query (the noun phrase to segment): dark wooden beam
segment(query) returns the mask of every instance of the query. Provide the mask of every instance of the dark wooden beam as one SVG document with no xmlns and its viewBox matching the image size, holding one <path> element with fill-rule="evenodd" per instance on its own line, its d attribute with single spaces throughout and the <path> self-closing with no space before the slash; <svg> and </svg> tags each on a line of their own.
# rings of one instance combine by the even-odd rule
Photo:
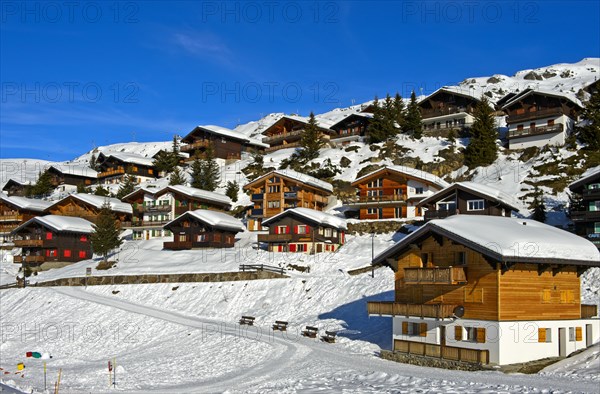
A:
<svg viewBox="0 0 600 394">
<path fill-rule="evenodd" d="M 582 266 L 578 266 L 577 269 L 577 277 L 579 277 L 590 267 Z"/>
<path fill-rule="evenodd" d="M 548 271 L 551 267 L 551 265 L 549 264 L 539 264 L 538 267 L 538 276 L 541 276 L 544 272 Z"/>
<path fill-rule="evenodd" d="M 432 236 L 435 241 L 441 246 L 443 246 L 443 236 L 439 234 L 435 233 L 432 233 Z"/>
<path fill-rule="evenodd" d="M 555 276 L 559 273 L 560 273 L 561 269 L 565 267 L 564 266 L 558 265 L 553 267 L 552 268 L 552 275 Z"/>
<path fill-rule="evenodd" d="M 496 270 L 497 268 L 498 261 L 495 260 L 485 255 L 482 255 L 482 256 L 486 262 L 490 265 L 493 270 Z"/>
<path fill-rule="evenodd" d="M 501 273 L 503 274 L 507 272 L 510 268 L 516 264 L 515 262 L 502 262 L 501 265 Z"/>
</svg>

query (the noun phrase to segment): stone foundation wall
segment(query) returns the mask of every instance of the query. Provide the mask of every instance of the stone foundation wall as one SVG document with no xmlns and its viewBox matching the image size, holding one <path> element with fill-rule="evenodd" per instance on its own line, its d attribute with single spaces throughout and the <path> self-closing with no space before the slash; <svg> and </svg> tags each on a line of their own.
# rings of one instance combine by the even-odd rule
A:
<svg viewBox="0 0 600 394">
<path fill-rule="evenodd" d="M 455 370 L 472 371 L 487 370 L 492 369 L 481 365 L 433 357 L 396 352 L 381 350 L 381 358 L 392 361 L 415 365 L 422 366 L 440 368 Z"/>
<path fill-rule="evenodd" d="M 367 221 L 355 223 L 347 223 L 347 232 L 351 234 L 356 234 L 373 233 L 377 234 L 395 232 L 399 230 L 404 224 L 408 224 L 410 222 L 392 221 L 387 220 L 383 221 Z"/>
</svg>

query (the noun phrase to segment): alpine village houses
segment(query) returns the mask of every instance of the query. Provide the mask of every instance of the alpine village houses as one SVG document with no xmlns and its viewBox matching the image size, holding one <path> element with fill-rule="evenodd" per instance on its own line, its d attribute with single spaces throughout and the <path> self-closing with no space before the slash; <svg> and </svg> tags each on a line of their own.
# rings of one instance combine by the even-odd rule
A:
<svg viewBox="0 0 600 394">
<path fill-rule="evenodd" d="M 250 231 L 256 231 L 261 230 L 263 220 L 279 214 L 285 210 L 299 207 L 310 208 L 321 212 L 329 204 L 329 200 L 333 193 L 333 185 L 302 173 L 287 169 L 285 170 L 274 170 L 246 184 L 243 189 L 251 193 L 252 206 L 249 210 L 247 226 Z"/>
<path fill-rule="evenodd" d="M 20 225 L 13 232 L 14 238 L 14 245 L 22 249 L 21 255 L 13 256 L 13 263 L 21 263 L 23 267 L 36 268 L 45 263 L 57 263 L 51 265 L 52 269 L 62 266 L 66 263 L 72 263 L 91 258 L 92 252 L 90 236 L 93 231 L 92 223 L 82 218 L 53 215 L 35 217 Z"/>
<path fill-rule="evenodd" d="M 511 217 L 512 211 L 519 212 L 517 205 L 512 196 L 500 190 L 493 187 L 472 182 L 457 182 L 420 201 L 417 205 L 424 211 L 424 217 L 425 221 L 433 219 L 442 219 L 456 214 L 500 216 Z"/>
<path fill-rule="evenodd" d="M 580 179 L 570 184 L 569 189 L 576 198 L 576 205 L 571 207 L 570 216 L 575 225 L 575 231 L 577 235 L 584 237 L 590 241 L 600 249 L 600 166 L 587 170 Z"/>
<path fill-rule="evenodd" d="M 258 234 L 258 242 L 267 243 L 269 252 L 302 252 L 311 254 L 325 252 L 334 252 L 345 243 L 346 221 L 333 215 L 307 208 L 293 208 L 278 214 L 263 221 L 263 226 L 268 226 L 269 230 L 268 234 Z"/>
<path fill-rule="evenodd" d="M 0 241 L 3 243 L 10 242 L 12 238 L 11 234 L 14 229 L 34 217 L 42 215 L 53 203 L 44 200 L 28 198 L 19 196 L 7 196 L 0 192 Z"/>
<path fill-rule="evenodd" d="M 243 152 L 260 151 L 264 151 L 269 145 L 250 138 L 243 134 L 223 127 L 211 125 L 198 126 L 182 139 L 181 151 L 189 154 L 188 162 L 204 157 L 204 154 L 210 146 L 213 151 L 214 157 L 227 160 L 240 160 Z"/>
<path fill-rule="evenodd" d="M 132 208 L 130 204 L 124 203 L 119 200 L 114 198 L 82 193 L 74 193 L 56 202 L 47 208 L 46 212 L 53 215 L 79 217 L 95 223 L 99 214 L 104 204 L 108 204 L 116 220 L 122 223 L 131 221 L 132 213 Z"/>
<path fill-rule="evenodd" d="M 235 241 L 235 235 L 239 232 L 244 231 L 244 226 L 242 222 L 226 213 L 203 209 L 199 209 L 183 213 L 163 227 L 173 234 L 173 241 L 163 243 L 164 249 L 179 250 L 201 248 L 230 248 L 234 247 Z"/>
<path fill-rule="evenodd" d="M 88 166 L 79 164 L 64 164 L 58 165 L 54 164 L 48 168 L 48 172 L 51 176 L 51 182 L 53 186 L 60 189 L 60 191 L 67 192 L 76 191 L 78 185 L 88 186 L 97 183 L 98 173 Z"/>
<path fill-rule="evenodd" d="M 133 213 L 132 220 L 122 224 L 122 228 L 133 229 L 133 240 L 148 239 L 158 237 L 171 236 L 170 231 L 163 226 L 185 212 L 200 209 L 219 211 L 229 211 L 233 203 L 230 198 L 224 195 L 217 193 L 181 185 L 158 188 L 143 187 L 123 197 L 122 201 L 131 204 Z"/>
<path fill-rule="evenodd" d="M 359 140 L 367 134 L 367 130 L 373 116 L 372 114 L 368 113 L 353 112 L 349 114 L 345 114 L 338 120 L 333 121 L 333 122 L 329 128 L 335 132 L 331 137 L 331 144 L 338 146 L 343 146 Z"/>
<path fill-rule="evenodd" d="M 123 181 L 126 175 L 134 176 L 136 183 L 154 180 L 159 175 L 154 165 L 154 158 L 131 153 L 119 152 L 112 152 L 110 153 L 100 153 L 97 159 L 99 170 L 97 176 L 99 183 L 108 184 L 117 184 Z"/>
<path fill-rule="evenodd" d="M 308 118 L 294 115 L 288 115 L 282 117 L 264 130 L 261 134 L 263 135 L 262 142 L 269 145 L 269 148 L 265 149 L 266 154 L 280 149 L 295 148 L 300 146 L 301 137 L 308 123 Z M 335 132 L 317 121 L 321 137 L 328 142 L 335 133 Z"/>
<path fill-rule="evenodd" d="M 378 219 L 411 218 L 422 216 L 418 203 L 423 199 L 448 186 L 447 182 L 436 176 L 421 170 L 402 166 L 387 166 L 360 177 L 350 185 L 358 189 L 357 195 L 344 201 L 345 205 L 359 211 L 359 219 L 364 220 Z"/>
<path fill-rule="evenodd" d="M 458 131 L 456 135 L 460 135 L 464 129 L 470 128 L 474 121 L 474 109 L 481 99 L 470 94 L 468 90 L 455 87 L 443 87 L 426 97 L 418 103 L 422 118 L 422 125 L 424 134 L 431 136 L 447 136 L 449 131 L 452 130 Z"/>
<path fill-rule="evenodd" d="M 549 357 L 565 357 L 571 353 L 589 346 L 600 339 L 600 322 L 596 305 L 581 305 L 580 276 L 587 268 L 600 266 L 600 254 L 592 243 L 571 233 L 533 220 L 481 215 L 457 215 L 430 221 L 374 258 L 373 264 L 389 266 L 395 273 L 395 300 L 386 302 L 367 302 L 369 315 L 390 316 L 393 320 L 393 352 L 481 364 L 513 364 Z"/>
</svg>

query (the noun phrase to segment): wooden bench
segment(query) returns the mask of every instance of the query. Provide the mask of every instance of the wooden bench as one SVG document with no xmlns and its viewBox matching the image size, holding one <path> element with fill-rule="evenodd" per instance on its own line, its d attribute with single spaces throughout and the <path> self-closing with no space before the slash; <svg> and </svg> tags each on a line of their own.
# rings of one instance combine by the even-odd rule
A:
<svg viewBox="0 0 600 394">
<path fill-rule="evenodd" d="M 333 331 L 325 331 L 325 335 L 321 337 L 322 340 L 329 343 L 335 343 L 337 333 Z"/>
<path fill-rule="evenodd" d="M 273 324 L 272 329 L 275 330 L 283 331 L 287 331 L 287 328 L 288 322 L 284 321 L 275 321 L 275 324 Z"/>
<path fill-rule="evenodd" d="M 306 325 L 305 330 L 303 330 L 301 334 L 306 337 L 312 338 L 316 338 L 318 333 L 318 328 L 313 326 L 307 326 Z"/>
<path fill-rule="evenodd" d="M 255 317 L 249 316 L 242 316 L 238 323 L 241 325 L 248 325 L 253 326 L 254 324 Z"/>
</svg>

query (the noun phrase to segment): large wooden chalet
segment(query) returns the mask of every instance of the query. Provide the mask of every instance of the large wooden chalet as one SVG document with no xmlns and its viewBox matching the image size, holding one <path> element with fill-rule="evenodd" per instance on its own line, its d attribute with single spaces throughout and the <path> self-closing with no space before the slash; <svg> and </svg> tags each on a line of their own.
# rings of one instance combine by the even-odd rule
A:
<svg viewBox="0 0 600 394">
<path fill-rule="evenodd" d="M 53 186 L 61 188 L 61 191 L 75 191 L 78 185 L 89 186 L 97 182 L 98 174 L 97 172 L 88 166 L 77 164 L 56 164 L 49 167 L 48 170 L 51 176 L 51 181 Z"/>
<path fill-rule="evenodd" d="M 215 211 L 211 211 L 204 209 L 197 209 L 199 210 L 189 211 L 184 213 L 165 225 L 164 227 L 173 234 L 173 241 L 163 243 L 165 249 L 179 250 L 201 248 L 230 248 L 234 246 L 235 242 L 235 235 L 239 232 L 244 231 L 244 226 L 242 222 L 226 213 Z"/>
<path fill-rule="evenodd" d="M 420 201 L 417 206 L 425 210 L 424 215 L 425 222 L 432 219 L 440 219 L 457 214 L 503 216 L 510 217 L 513 211 L 519 211 L 512 196 L 498 189 L 493 187 L 472 182 L 457 182 Z"/>
<path fill-rule="evenodd" d="M 131 221 L 132 213 L 132 208 L 130 204 L 124 203 L 115 198 L 106 197 L 82 193 L 73 193 L 51 205 L 47 210 L 48 213 L 55 215 L 78 217 L 85 219 L 93 223 L 95 223 L 100 212 L 104 204 L 108 204 L 116 220 L 122 223 Z"/>
<path fill-rule="evenodd" d="M 288 116 L 284 116 L 267 128 L 262 133 L 263 137 L 262 142 L 270 145 L 269 148 L 265 149 L 265 153 L 287 148 L 294 148 L 300 146 L 301 137 L 308 123 L 308 118 L 294 115 L 290 115 Z M 335 133 L 334 131 L 323 125 L 319 124 L 320 133 L 323 139 L 328 141 Z"/>
<path fill-rule="evenodd" d="M 154 158 L 148 157 L 132 153 L 118 152 L 113 152 L 109 153 L 100 153 L 97 159 L 99 170 L 97 177 L 100 183 L 111 184 L 120 183 L 126 175 L 131 175 L 135 177 L 137 183 L 152 180 L 158 177 L 158 173 L 154 165 Z"/>
<path fill-rule="evenodd" d="M 577 205 L 571 207 L 570 216 L 575 225 L 575 233 L 588 239 L 600 249 L 600 166 L 587 170 L 580 179 L 570 184 L 569 188 L 576 197 Z"/>
<path fill-rule="evenodd" d="M 333 186 L 328 183 L 307 175 L 291 170 L 275 170 L 264 175 L 245 185 L 243 189 L 250 192 L 253 205 L 248 214 L 249 219 L 247 226 L 250 231 L 260 230 L 262 220 L 277 215 L 285 210 L 298 207 L 309 208 L 321 211 L 328 205 L 330 197 L 333 193 Z"/>
<path fill-rule="evenodd" d="M 165 229 L 164 225 L 185 212 L 200 209 L 219 211 L 227 211 L 231 209 L 232 203 L 231 199 L 224 195 L 217 193 L 181 185 L 158 188 L 143 187 L 126 196 L 121 200 L 132 205 L 133 213 L 132 221 L 123 223 L 121 227 L 133 229 L 133 240 L 148 239 L 158 237 L 171 236 L 169 230 Z"/>
<path fill-rule="evenodd" d="M 9 196 L 26 196 L 26 189 L 29 183 L 19 181 L 15 179 L 11 178 L 5 183 L 1 191 L 4 192 Z"/>
<path fill-rule="evenodd" d="M 390 266 L 395 273 L 395 300 L 387 302 L 368 302 L 368 314 L 393 317 L 393 351 L 484 364 L 511 364 L 549 357 L 566 356 L 600 340 L 600 325 L 596 305 L 581 305 L 580 276 L 588 267 L 600 267 L 600 253 L 590 242 L 570 233 L 533 220 L 491 216 L 456 215 L 445 219 L 430 221 L 374 258 L 373 264 Z"/>
<path fill-rule="evenodd" d="M 22 224 L 13 231 L 15 247 L 21 248 L 21 253 L 12 257 L 14 263 L 20 263 L 25 267 L 38 267 L 44 263 L 54 262 L 71 263 L 91 258 L 92 252 L 90 236 L 93 231 L 92 223 L 82 218 L 53 215 L 48 215 L 33 218 Z"/>
<path fill-rule="evenodd" d="M 240 160 L 242 152 L 249 152 L 253 150 L 262 151 L 270 146 L 269 145 L 253 139 L 239 132 L 218 126 L 210 125 L 198 126 L 182 139 L 181 151 L 189 154 L 189 161 L 202 157 L 207 148 L 212 146 L 214 157 L 229 160 Z"/>
<path fill-rule="evenodd" d="M 11 240 L 11 232 L 21 224 L 29 220 L 34 217 L 42 215 L 53 203 L 44 200 L 27 198 L 19 196 L 7 196 L 0 192 L 0 241 L 7 242 Z"/>
<path fill-rule="evenodd" d="M 527 89 L 508 100 L 501 108 L 506 114 L 506 120 L 508 131 L 509 149 L 523 149 L 531 147 L 542 147 L 548 145 L 563 146 L 568 136 L 572 131 L 583 106 L 580 101 L 573 96 L 554 92 L 547 92 L 531 89 Z"/>
<path fill-rule="evenodd" d="M 263 221 L 263 226 L 269 227 L 269 234 L 258 234 L 258 241 L 267 243 L 269 252 L 297 252 L 310 253 L 335 252 L 345 241 L 346 220 L 326 213 L 306 208 L 290 209 Z"/>
<path fill-rule="evenodd" d="M 418 104 L 421 111 L 423 131 L 427 135 L 431 135 L 435 136 L 446 135 L 450 130 L 454 130 L 459 133 L 473 124 L 474 120 L 473 112 L 476 105 L 480 102 L 480 98 L 474 96 L 474 92 L 456 87 L 443 87 L 421 100 Z"/>
<path fill-rule="evenodd" d="M 366 135 L 368 127 L 372 119 L 373 115 L 369 113 L 364 113 L 356 113 L 345 114 L 338 120 L 335 121 L 328 127 L 336 133 L 331 135 L 331 143 L 337 146 L 343 146 L 359 140 Z"/>
<path fill-rule="evenodd" d="M 372 219 L 412 218 L 422 216 L 418 203 L 423 199 L 448 186 L 447 182 L 438 177 L 424 171 L 402 166 L 387 166 L 355 179 L 351 186 L 359 189 L 356 196 L 345 200 L 344 204 L 351 208 L 359 210 L 359 216 L 361 220 Z"/>
</svg>

